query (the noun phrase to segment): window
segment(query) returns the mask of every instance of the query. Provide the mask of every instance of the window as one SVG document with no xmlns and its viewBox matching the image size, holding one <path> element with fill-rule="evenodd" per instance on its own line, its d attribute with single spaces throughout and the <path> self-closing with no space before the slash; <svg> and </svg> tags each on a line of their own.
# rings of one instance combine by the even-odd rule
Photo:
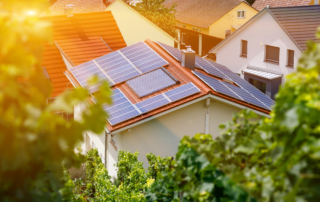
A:
<svg viewBox="0 0 320 202">
<path fill-rule="evenodd" d="M 231 30 L 226 30 L 226 31 L 225 37 L 229 37 L 227 36 L 231 35 Z"/>
<path fill-rule="evenodd" d="M 186 42 L 186 33 L 182 33 L 181 42 L 183 44 L 187 43 Z"/>
<path fill-rule="evenodd" d="M 265 61 L 274 63 L 279 64 L 279 58 L 280 48 L 278 47 L 270 46 L 266 45 L 266 50 Z"/>
<path fill-rule="evenodd" d="M 245 11 L 243 10 L 239 10 L 237 13 L 237 18 L 245 18 Z"/>
<path fill-rule="evenodd" d="M 181 23 L 177 23 L 177 26 L 181 27 Z"/>
<path fill-rule="evenodd" d="M 266 83 L 250 78 L 249 79 L 249 83 L 256 87 L 258 89 L 265 94 L 266 92 Z"/>
<path fill-rule="evenodd" d="M 247 57 L 247 41 L 245 40 L 241 40 L 241 55 L 239 56 L 243 57 Z"/>
<path fill-rule="evenodd" d="M 201 28 L 193 27 L 192 30 L 194 31 L 201 32 Z"/>
<path fill-rule="evenodd" d="M 293 50 L 289 50 L 288 48 L 287 55 L 287 66 L 289 67 L 293 67 L 294 65 L 294 51 Z"/>
<path fill-rule="evenodd" d="M 186 28 L 186 25 L 184 24 L 181 25 L 183 26 L 181 27 Z"/>
</svg>

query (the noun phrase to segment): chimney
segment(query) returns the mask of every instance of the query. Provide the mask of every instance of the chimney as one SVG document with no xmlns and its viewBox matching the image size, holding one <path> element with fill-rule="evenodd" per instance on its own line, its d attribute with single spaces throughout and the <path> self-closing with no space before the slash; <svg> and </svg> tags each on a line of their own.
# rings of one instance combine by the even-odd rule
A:
<svg viewBox="0 0 320 202">
<path fill-rule="evenodd" d="M 69 17 L 73 17 L 73 9 L 74 5 L 72 4 L 68 4 L 70 5 L 66 5 L 64 9 L 64 14 L 68 15 L 66 16 Z"/>
<path fill-rule="evenodd" d="M 319 5 L 319 0 L 314 0 L 314 5 Z"/>
<path fill-rule="evenodd" d="M 182 59 L 181 60 L 181 65 L 189 69 L 194 70 L 195 70 L 195 58 L 196 52 L 191 49 L 191 46 L 186 46 L 187 49 L 185 50 L 184 48 L 181 52 Z"/>
</svg>

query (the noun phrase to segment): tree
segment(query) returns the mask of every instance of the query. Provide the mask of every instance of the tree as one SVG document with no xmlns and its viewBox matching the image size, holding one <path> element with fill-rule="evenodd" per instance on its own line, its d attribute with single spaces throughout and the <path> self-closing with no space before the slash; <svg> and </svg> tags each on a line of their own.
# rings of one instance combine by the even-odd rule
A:
<svg viewBox="0 0 320 202">
<path fill-rule="evenodd" d="M 67 121 L 54 112 L 63 110 L 69 113 L 73 111 L 73 107 L 78 104 L 86 104 L 89 93 L 87 89 L 77 88 L 72 91 L 65 92 L 52 103 L 47 105 L 46 100 L 51 95 L 51 84 L 44 76 L 39 58 L 41 58 L 43 43 L 50 42 L 50 27 L 49 23 L 38 19 L 37 17 L 28 15 L 30 9 L 41 11 L 47 4 L 47 0 L 34 0 L 26 1 L 14 0 L 10 1 L 0 0 L 0 28 L 1 32 L 0 43 L 0 121 L 0 201 L 61 201 L 63 196 L 59 191 L 65 184 L 63 169 L 80 163 L 84 158 L 80 153 L 74 151 L 78 144 L 83 140 L 82 136 L 85 131 L 92 131 L 98 134 L 104 130 L 106 114 L 102 107 L 102 103 L 110 103 L 110 90 L 107 83 L 101 83 L 100 91 L 95 95 L 98 101 L 96 105 L 89 106 L 83 113 L 82 120 Z M 88 82 L 93 85 L 97 83 L 97 79 L 93 78 Z"/>
<path fill-rule="evenodd" d="M 299 60 L 298 71 L 288 76 L 285 84 L 281 87 L 279 92 L 276 97 L 276 103 L 271 114 L 271 119 L 267 118 L 260 120 L 258 116 L 248 110 L 234 116 L 233 120 L 227 124 L 221 126 L 225 131 L 222 136 L 212 141 L 211 135 L 197 135 L 193 138 L 184 140 L 200 154 L 204 155 L 207 159 L 235 182 L 237 183 L 259 201 L 318 201 L 320 197 L 320 121 L 319 117 L 320 111 L 320 79 L 319 75 L 320 69 L 320 44 L 312 42 L 308 42 L 308 47 Z M 320 39 L 320 29 L 317 35 Z"/>
<path fill-rule="evenodd" d="M 136 4 L 136 6 L 131 6 L 136 10 L 142 15 L 169 34 L 174 37 L 176 37 L 175 24 L 175 15 L 176 11 L 175 9 L 176 5 L 172 5 L 172 7 L 168 8 L 162 4 L 166 0 L 142 0 L 142 2 Z"/>
</svg>

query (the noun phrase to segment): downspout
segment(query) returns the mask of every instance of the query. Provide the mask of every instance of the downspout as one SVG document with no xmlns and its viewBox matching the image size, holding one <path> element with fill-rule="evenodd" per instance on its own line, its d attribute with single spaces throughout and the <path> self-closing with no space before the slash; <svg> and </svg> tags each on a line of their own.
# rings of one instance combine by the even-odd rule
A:
<svg viewBox="0 0 320 202">
<path fill-rule="evenodd" d="M 209 120 L 210 118 L 209 113 L 210 99 L 211 98 L 207 98 L 205 108 L 206 106 L 207 110 L 205 121 L 205 134 L 209 134 Z"/>
</svg>

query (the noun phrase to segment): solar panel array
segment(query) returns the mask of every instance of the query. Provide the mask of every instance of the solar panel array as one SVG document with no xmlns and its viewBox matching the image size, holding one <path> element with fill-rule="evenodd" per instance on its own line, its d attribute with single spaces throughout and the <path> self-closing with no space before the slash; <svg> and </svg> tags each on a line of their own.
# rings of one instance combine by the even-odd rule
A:
<svg viewBox="0 0 320 202">
<path fill-rule="evenodd" d="M 168 53 L 177 60 L 180 61 L 181 61 L 181 51 L 178 49 L 165 44 L 160 42 L 158 42 L 156 43 L 160 46 Z"/>
<path fill-rule="evenodd" d="M 75 67 L 71 68 L 70 71 L 80 84 L 82 87 L 87 88 L 92 93 L 97 91 L 99 87 L 99 84 L 98 84 L 94 86 L 90 86 L 87 82 L 89 78 L 94 76 L 98 76 L 99 80 L 99 81 L 104 80 L 108 81 L 110 84 L 111 82 L 107 77 L 93 61 L 89 61 L 89 62 L 84 63 Z"/>
<path fill-rule="evenodd" d="M 225 78 L 233 81 L 243 90 L 244 94 L 247 93 L 253 97 L 259 101 L 259 102 L 255 104 L 259 106 L 262 105 L 260 103 L 264 104 L 260 107 L 271 109 L 271 106 L 274 105 L 274 101 L 255 87 L 239 76 L 226 67 L 220 64 L 213 62 L 214 61 L 204 59 L 200 57 L 196 56 L 196 61 L 195 66 L 198 68 L 202 69 L 208 73 L 208 74 L 221 78 Z M 164 50 L 175 58 L 179 61 L 181 61 L 181 52 L 180 50 L 170 46 L 164 44 L 159 42 L 157 42 Z"/>
<path fill-rule="evenodd" d="M 246 91 L 246 90 L 233 85 L 216 79 L 205 75 L 198 72 L 194 72 L 194 74 L 209 86 L 214 90 L 219 93 L 221 93 L 229 96 L 246 102 L 263 108 L 270 110 L 271 108 L 263 103 L 252 95 Z"/>
<path fill-rule="evenodd" d="M 139 42 L 139 43 L 132 45 L 117 51 L 111 53 L 75 67 L 70 68 L 71 72 L 77 80 L 83 87 L 87 87 L 87 81 L 91 75 L 98 75 L 99 79 L 108 81 L 112 85 L 123 82 L 140 75 L 151 71 L 168 64 L 165 60 L 161 57 L 146 44 L 143 42 Z M 98 90 L 97 86 L 90 89 L 92 93 Z"/>
<path fill-rule="evenodd" d="M 105 105 L 104 110 L 108 113 L 109 117 L 108 120 L 111 125 L 115 125 L 125 121 L 131 119 L 140 115 L 140 113 L 136 108 L 128 99 L 119 89 L 115 89 L 114 91 L 113 89 L 113 94 L 112 98 L 113 102 L 111 106 Z"/>
<path fill-rule="evenodd" d="M 144 42 L 140 42 L 138 43 L 133 45 L 122 49 L 119 51 L 143 73 L 145 73 L 153 70 L 159 67 L 166 65 L 168 65 L 168 62 L 167 62 L 154 51 L 146 44 Z"/>
<path fill-rule="evenodd" d="M 126 82 L 127 84 L 136 94 L 140 98 L 148 95 L 163 89 L 176 84 L 176 81 L 170 76 L 160 68 L 148 73 L 132 79 Z"/>
<path fill-rule="evenodd" d="M 113 102 L 111 105 L 104 105 L 104 110 L 108 113 L 109 117 L 108 119 L 109 123 L 113 126 L 120 123 L 151 111 L 176 101 L 195 94 L 200 92 L 200 89 L 199 89 L 191 83 L 189 83 L 174 89 L 162 94 L 160 94 L 145 100 L 135 104 L 132 104 L 128 99 L 121 91 L 120 89 L 114 89 L 112 98 Z M 95 102 L 94 97 L 93 100 Z"/>
</svg>

